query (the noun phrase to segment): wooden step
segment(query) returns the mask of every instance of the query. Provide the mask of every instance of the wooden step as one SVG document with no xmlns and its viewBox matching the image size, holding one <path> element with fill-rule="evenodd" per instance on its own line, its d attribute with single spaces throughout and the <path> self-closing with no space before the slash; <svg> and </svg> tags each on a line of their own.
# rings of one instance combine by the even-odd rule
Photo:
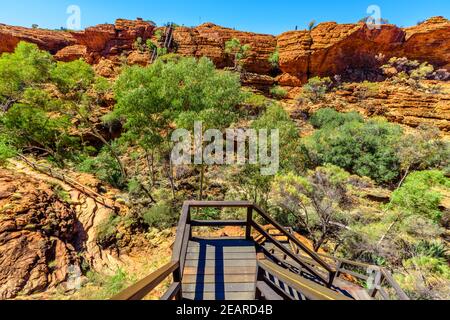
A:
<svg viewBox="0 0 450 320">
<path fill-rule="evenodd" d="M 254 242 L 241 239 L 222 239 L 217 240 L 211 239 L 194 239 L 189 242 L 183 273 L 183 281 L 182 286 L 183 298 L 191 300 L 251 300 L 255 299 L 257 263 L 256 260 L 256 251 Z"/>
<path fill-rule="evenodd" d="M 251 252 L 223 252 L 214 250 L 215 252 L 211 251 L 203 252 L 188 252 L 186 256 L 186 260 L 199 260 L 197 259 L 206 260 L 214 260 L 218 259 L 227 260 L 246 260 L 255 259 L 255 251 Z"/>
<path fill-rule="evenodd" d="M 256 267 L 256 255 L 255 255 L 253 260 L 247 259 L 249 260 L 224 260 L 220 259 L 216 260 L 186 260 L 185 263 L 185 267 L 196 267 L 200 268 L 211 267 L 219 268 L 236 267 Z"/>
<path fill-rule="evenodd" d="M 198 267 L 185 267 L 184 270 L 184 275 L 194 275 L 198 274 L 207 275 L 221 274 L 226 275 L 253 274 L 256 274 L 256 266 L 238 267 L 228 267 L 224 269 L 220 268 L 221 269 L 216 270 L 215 266 L 213 267 L 207 267 L 199 269 Z"/>
<path fill-rule="evenodd" d="M 189 275 L 185 274 L 183 277 L 183 284 L 188 284 L 197 283 L 200 279 L 204 283 L 215 283 L 219 277 L 226 283 L 247 283 L 254 282 L 256 278 L 254 273 L 242 274 L 195 274 Z"/>
<path fill-rule="evenodd" d="M 284 300 L 284 298 L 282 297 L 271 288 L 266 282 L 262 281 L 258 281 L 257 284 L 257 291 L 258 289 L 265 301 L 266 300 Z"/>
<path fill-rule="evenodd" d="M 227 283 L 219 282 L 217 283 L 206 283 L 182 284 L 182 290 L 187 293 L 192 292 L 196 292 L 200 291 L 207 292 L 250 292 L 255 290 L 255 282 L 245 283 Z"/>
<path fill-rule="evenodd" d="M 202 300 L 206 301 L 223 300 L 231 301 L 248 300 L 255 300 L 255 291 L 251 291 L 247 292 L 225 292 L 224 296 L 216 295 L 216 293 L 206 292 L 208 293 L 197 293 L 193 292 L 187 293 L 183 293 L 183 298 L 189 300 Z"/>
</svg>

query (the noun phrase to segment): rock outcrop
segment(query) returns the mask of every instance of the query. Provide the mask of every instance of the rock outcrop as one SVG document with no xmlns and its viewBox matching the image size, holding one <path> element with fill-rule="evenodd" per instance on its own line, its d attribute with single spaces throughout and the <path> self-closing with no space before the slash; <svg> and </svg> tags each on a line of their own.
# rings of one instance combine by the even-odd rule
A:
<svg viewBox="0 0 450 320">
<path fill-rule="evenodd" d="M 57 286 L 67 280 L 70 268 L 80 268 L 80 263 L 75 245 L 77 222 L 75 210 L 61 200 L 48 184 L 0 168 L 0 299 L 6 299 L 14 297 L 18 294 L 30 294 Z"/>
<path fill-rule="evenodd" d="M 269 35 L 257 34 L 249 32 L 243 32 L 221 27 L 211 23 L 207 23 L 194 28 L 181 27 L 175 28 L 174 37 L 178 53 L 182 55 L 199 57 L 204 56 L 208 57 L 220 68 L 229 67 L 233 66 L 232 58 L 225 53 L 225 43 L 230 39 L 235 38 L 239 40 L 241 44 L 249 44 L 251 49 L 247 57 L 244 61 L 244 68 L 249 72 L 263 74 L 268 74 L 273 69 L 268 60 L 269 56 L 276 50 L 276 37 Z"/>
<path fill-rule="evenodd" d="M 13 52 L 19 42 L 24 41 L 37 44 L 42 50 L 46 50 L 55 55 L 60 50 L 68 46 L 75 45 L 77 40 L 68 32 L 26 28 L 22 27 L 10 26 L 4 24 L 0 24 L 0 53 L 7 52 Z"/>
<path fill-rule="evenodd" d="M 0 300 L 13 298 L 21 294 L 28 295 L 59 287 L 65 290 L 76 289 L 70 286 L 77 285 L 77 282 L 70 283 L 71 279 L 80 280 L 82 266 L 104 274 L 113 274 L 120 265 L 119 253 L 111 249 L 103 249 L 97 242 L 97 226 L 103 221 L 113 215 L 115 211 L 67 184 L 63 182 L 33 170 L 20 161 L 12 161 L 15 170 L 0 169 Z"/>
<path fill-rule="evenodd" d="M 286 109 L 290 109 L 293 117 L 298 119 L 303 114 L 311 114 L 315 112 L 320 108 L 331 107 L 341 112 L 345 112 L 356 111 L 367 117 L 378 116 L 386 117 L 389 121 L 412 127 L 417 127 L 421 125 L 430 125 L 438 128 L 445 134 L 450 133 L 450 83 L 446 82 L 437 84 L 440 88 L 440 92 L 430 92 L 414 89 L 408 86 L 396 84 L 388 82 L 382 82 L 378 86 L 377 90 L 369 94 L 365 91 L 364 84 L 352 83 L 354 84 L 346 84 L 344 88 L 328 94 L 325 100 L 321 103 L 311 104 L 304 103 L 299 105 L 289 105 Z M 426 81 L 422 86 L 431 86 L 436 85 L 433 81 Z"/>
<path fill-rule="evenodd" d="M 273 85 L 281 85 L 289 91 L 289 98 L 295 98 L 301 87 L 312 76 L 340 76 L 341 80 L 348 82 L 359 82 L 363 80 L 382 81 L 387 76 L 381 72 L 380 68 L 389 58 L 394 56 L 431 62 L 436 68 L 450 68 L 450 21 L 442 17 L 434 17 L 416 26 L 402 29 L 393 25 L 383 25 L 379 28 L 371 29 L 364 23 L 352 24 L 339 24 L 332 22 L 321 23 L 310 31 L 290 31 L 277 36 L 259 34 L 238 31 L 208 23 L 193 28 L 183 27 L 176 27 L 173 34 L 174 45 L 172 50 L 183 56 L 208 57 L 220 68 L 227 68 L 233 66 L 233 58 L 225 53 L 225 42 L 236 37 L 243 44 L 249 44 L 252 48 L 243 63 L 246 72 L 242 77 L 243 84 L 268 92 Z M 152 23 L 139 20 L 134 21 L 120 19 L 114 24 L 103 24 L 78 32 L 53 31 L 0 25 L 0 53 L 13 51 L 18 42 L 22 40 L 35 43 L 54 54 L 56 59 L 66 61 L 82 58 L 94 65 L 94 70 L 99 74 L 106 77 L 115 77 L 123 62 L 145 66 L 150 62 L 150 53 L 135 47 L 136 39 L 141 38 L 143 44 L 148 38 L 157 41 L 156 30 L 164 32 L 164 28 L 156 28 Z M 401 123 L 417 124 L 420 120 L 434 122 L 448 132 L 447 113 L 437 114 L 427 107 L 436 105 L 435 99 L 439 99 L 441 105 L 449 102 L 439 96 L 432 98 L 405 94 L 393 103 L 382 100 L 378 101 L 390 109 L 391 119 Z M 274 68 L 267 59 L 278 49 L 279 53 L 279 68 Z M 405 111 L 411 104 L 415 107 Z M 447 118 L 439 120 L 442 114 Z"/>
<path fill-rule="evenodd" d="M 370 30 L 366 24 L 339 24 L 332 22 L 320 24 L 311 31 L 293 31 L 284 33 L 278 37 L 278 45 L 280 53 L 280 69 L 286 74 L 280 80 L 280 84 L 289 86 L 293 84 L 304 83 L 310 76 L 326 76 L 341 75 L 348 80 L 381 80 L 375 71 L 390 58 L 395 56 L 427 61 L 439 68 L 448 68 L 450 61 L 450 23 L 446 18 L 436 17 L 414 27 L 402 29 L 392 25 L 384 25 L 377 29 Z"/>
<path fill-rule="evenodd" d="M 280 59 L 279 66 L 281 73 L 277 79 L 281 86 L 298 86 L 305 83 L 310 76 L 332 76 L 338 74 L 351 80 L 369 79 L 375 80 L 379 75 L 373 72 L 390 57 L 401 56 L 422 61 L 427 61 L 439 68 L 450 68 L 450 21 L 442 17 L 434 17 L 416 26 L 403 29 L 392 25 L 383 25 L 379 28 L 369 29 L 366 24 L 339 24 L 332 22 L 321 23 L 310 31 L 290 31 L 277 36 L 238 31 L 208 23 L 193 28 L 183 27 L 176 27 L 173 35 L 175 51 L 182 55 L 199 57 L 204 56 L 209 57 L 220 69 L 234 65 L 231 57 L 225 53 L 225 42 L 235 37 L 243 44 L 248 44 L 252 47 L 244 63 L 245 70 L 252 73 L 274 76 L 275 71 L 268 59 L 278 46 Z M 154 38 L 156 28 L 152 23 L 141 20 L 129 20 L 119 19 L 113 24 L 104 24 L 88 28 L 80 32 L 53 31 L 0 25 L 0 53 L 13 51 L 18 42 L 22 40 L 38 44 L 40 48 L 50 51 L 59 60 L 68 61 L 84 57 L 89 63 L 96 64 L 106 58 L 118 65 L 122 56 L 128 57 L 128 63 L 143 65 L 149 63 L 149 55 L 140 53 L 133 45 L 139 37 L 145 44 L 146 39 Z"/>
</svg>

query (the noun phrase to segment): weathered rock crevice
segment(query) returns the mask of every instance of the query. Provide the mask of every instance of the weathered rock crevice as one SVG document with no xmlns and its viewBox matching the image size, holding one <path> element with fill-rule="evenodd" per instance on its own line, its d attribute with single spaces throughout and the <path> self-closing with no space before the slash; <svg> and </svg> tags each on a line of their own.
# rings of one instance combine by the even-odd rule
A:
<svg viewBox="0 0 450 320">
<path fill-rule="evenodd" d="M 118 251 L 110 249 L 104 249 L 96 243 L 96 226 L 116 212 L 98 203 L 91 197 L 56 179 L 35 171 L 18 161 L 12 161 L 15 170 L 0 169 L 0 299 L 9 299 L 21 295 L 27 295 L 59 287 L 66 291 L 66 283 L 73 272 L 88 265 L 91 270 L 105 274 L 113 274 L 121 264 L 121 258 Z M 69 201 L 60 198 L 63 191 Z"/>
</svg>

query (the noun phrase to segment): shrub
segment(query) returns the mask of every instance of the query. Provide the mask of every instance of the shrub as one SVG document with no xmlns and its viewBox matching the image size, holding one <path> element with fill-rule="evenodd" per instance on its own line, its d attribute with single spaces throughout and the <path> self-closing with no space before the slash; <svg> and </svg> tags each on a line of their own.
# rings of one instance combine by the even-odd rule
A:
<svg viewBox="0 0 450 320">
<path fill-rule="evenodd" d="M 446 178 L 441 171 L 431 170 L 433 171 L 427 171 L 413 172 L 407 177 L 403 186 L 393 193 L 391 201 L 391 205 L 411 215 L 421 215 L 438 222 L 442 216 L 439 206 L 443 196 L 436 188 L 440 187 L 449 188 L 450 186 L 450 179 Z"/>
<path fill-rule="evenodd" d="M 270 89 L 270 91 L 271 95 L 277 98 L 285 98 L 287 95 L 288 94 L 287 91 L 279 86 L 275 86 Z"/>
<path fill-rule="evenodd" d="M 329 108 L 324 108 L 314 113 L 310 120 L 311 123 L 315 128 L 320 129 L 326 127 L 337 127 L 342 125 L 348 122 L 356 121 L 357 122 L 363 123 L 364 121 L 363 117 L 359 113 L 355 112 L 345 113 L 341 113 L 333 109 Z"/>
<path fill-rule="evenodd" d="M 94 174 L 97 178 L 109 184 L 118 188 L 122 188 L 125 182 L 121 172 L 121 168 L 116 160 L 111 154 L 108 148 L 104 147 L 96 157 L 90 157 L 86 158 L 78 165 L 78 169 L 83 172 Z"/>
<path fill-rule="evenodd" d="M 10 145 L 8 141 L 4 140 L 3 141 L 1 136 L 0 138 L 0 165 L 4 165 L 7 160 L 8 159 L 13 157 L 16 155 L 16 151 L 14 147 Z"/>
<path fill-rule="evenodd" d="M 171 207 L 163 203 L 159 203 L 154 206 L 145 212 L 142 217 L 145 223 L 150 227 L 161 229 L 172 227 L 177 221 L 177 217 Z"/>
<path fill-rule="evenodd" d="M 336 165 L 352 173 L 369 177 L 379 183 L 385 183 L 392 182 L 398 178 L 400 170 L 399 160 L 397 154 L 396 147 L 402 134 L 401 128 L 397 125 L 391 124 L 383 120 L 375 120 L 377 119 L 366 122 L 354 121 L 347 122 L 337 127 L 327 126 L 322 129 L 317 131 L 310 137 L 306 139 L 304 147 L 312 164 L 318 165 L 328 163 Z M 334 113 L 328 111 L 329 115 Z"/>
<path fill-rule="evenodd" d="M 221 211 L 215 208 L 205 208 L 201 209 L 197 212 L 193 214 L 194 219 L 199 220 L 220 220 L 221 216 Z"/>
<path fill-rule="evenodd" d="M 270 56 L 268 60 L 272 66 L 272 67 L 276 69 L 279 68 L 279 48 L 277 47 L 275 51 Z"/>
<path fill-rule="evenodd" d="M 73 93 L 79 90 L 85 91 L 95 80 L 95 74 L 92 67 L 83 60 L 79 59 L 68 63 L 62 62 L 58 62 L 57 66 L 52 70 L 51 75 L 52 79 L 57 86 L 60 91 L 65 94 Z"/>
<path fill-rule="evenodd" d="M 97 233 L 97 241 L 101 246 L 106 247 L 115 241 L 118 232 L 117 229 L 121 221 L 121 217 L 117 215 L 113 215 L 106 219 L 98 225 L 96 229 Z"/>
<path fill-rule="evenodd" d="M 303 91 L 301 97 L 310 101 L 314 103 L 318 102 L 324 98 L 326 93 L 330 90 L 332 83 L 331 79 L 328 77 L 322 78 L 318 77 L 314 77 L 309 80 L 307 84 L 303 86 Z"/>
<path fill-rule="evenodd" d="M 230 55 L 234 56 L 234 68 L 237 69 L 238 67 L 242 67 L 243 61 L 247 56 L 249 51 L 251 50 L 251 46 L 248 44 L 242 45 L 239 39 L 233 38 L 225 43 L 225 52 Z"/>
</svg>

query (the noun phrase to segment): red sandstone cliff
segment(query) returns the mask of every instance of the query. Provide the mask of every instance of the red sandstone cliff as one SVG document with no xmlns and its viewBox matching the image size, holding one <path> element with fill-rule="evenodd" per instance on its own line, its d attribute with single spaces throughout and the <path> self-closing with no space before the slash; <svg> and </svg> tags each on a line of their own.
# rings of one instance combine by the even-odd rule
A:
<svg viewBox="0 0 450 320">
<path fill-rule="evenodd" d="M 331 22 L 321 23 L 311 31 L 289 31 L 278 36 L 266 35 L 238 31 L 208 23 L 194 28 L 178 27 L 173 34 L 178 54 L 189 56 L 206 56 L 212 59 L 217 66 L 221 68 L 233 65 L 231 59 L 224 52 L 225 42 L 232 38 L 237 38 L 244 44 L 250 44 L 252 49 L 245 61 L 245 69 L 249 72 L 266 75 L 270 74 L 272 68 L 268 61 L 269 56 L 279 47 L 281 74 L 277 79 L 282 86 L 298 86 L 305 82 L 308 77 L 317 75 L 322 76 L 340 74 L 351 74 L 356 71 L 375 69 L 382 61 L 374 58 L 380 54 L 385 59 L 394 56 L 402 56 L 423 61 L 428 61 L 437 67 L 450 68 L 450 21 L 442 17 L 434 17 L 417 26 L 404 29 L 391 25 L 384 25 L 379 29 L 369 30 L 365 24 L 338 24 Z M 146 58 L 133 51 L 133 45 L 138 37 L 145 40 L 152 37 L 155 29 L 154 25 L 141 20 L 132 21 L 120 19 L 114 24 L 105 24 L 92 27 L 80 32 L 53 31 L 0 25 L 0 53 L 13 51 L 18 42 L 22 40 L 38 44 L 40 48 L 50 51 L 58 60 L 69 61 L 82 57 L 92 64 L 97 64 L 105 58 L 117 64 L 119 57 L 132 55 L 130 61 L 145 65 Z"/>
</svg>

